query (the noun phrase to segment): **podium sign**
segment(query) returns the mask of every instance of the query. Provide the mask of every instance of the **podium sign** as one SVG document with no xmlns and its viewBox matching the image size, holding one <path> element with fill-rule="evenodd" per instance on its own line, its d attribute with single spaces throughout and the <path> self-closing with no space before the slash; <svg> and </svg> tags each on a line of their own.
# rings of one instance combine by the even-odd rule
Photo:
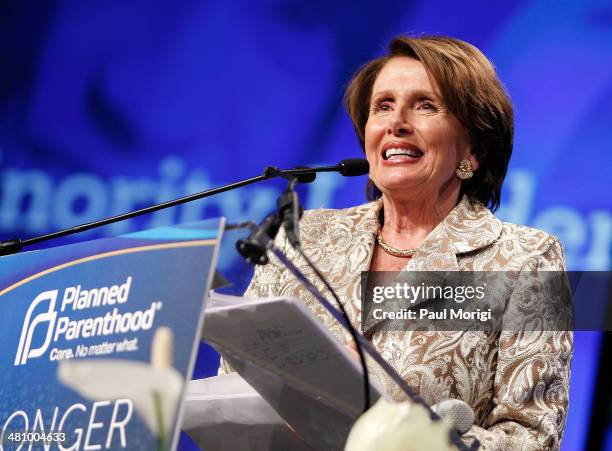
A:
<svg viewBox="0 0 612 451">
<path fill-rule="evenodd" d="M 151 230 L 116 238 L 99 240 L 0 258 L 0 450 L 20 449 L 73 450 L 141 449 L 154 450 L 174 449 L 177 442 L 185 383 L 191 377 L 203 314 L 204 298 L 213 276 L 222 226 L 222 219 Z"/>
</svg>

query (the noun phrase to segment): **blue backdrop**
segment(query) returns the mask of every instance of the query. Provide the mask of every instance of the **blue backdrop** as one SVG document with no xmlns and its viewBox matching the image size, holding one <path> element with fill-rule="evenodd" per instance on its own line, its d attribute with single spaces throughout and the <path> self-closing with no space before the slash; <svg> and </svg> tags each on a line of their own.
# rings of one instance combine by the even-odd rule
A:
<svg viewBox="0 0 612 451">
<path fill-rule="evenodd" d="M 603 270 L 610 269 L 612 222 L 609 176 L 612 144 L 612 6 L 609 1 L 561 1 L 469 2 L 395 1 L 361 2 L 312 0 L 307 2 L 273 0 L 250 2 L 107 0 L 103 2 L 25 1 L 0 5 L 0 238 L 33 236 L 259 174 L 269 163 L 283 167 L 335 162 L 361 153 L 341 103 L 343 89 L 352 73 L 368 59 L 380 55 L 391 36 L 402 33 L 441 33 L 464 39 L 480 47 L 494 63 L 516 106 L 515 148 L 499 214 L 503 219 L 542 228 L 558 235 L 563 242 L 570 269 Z M 80 235 L 80 240 L 222 215 L 233 221 L 262 218 L 272 207 L 282 183 L 268 182 Z M 598 333 L 576 333 L 570 411 L 563 449 L 581 449 L 587 433 L 593 382 L 597 368 L 599 340 Z M 324 175 L 301 193 L 306 207 L 342 207 L 363 202 L 364 181 Z M 227 254 L 222 267 L 231 267 L 233 255 Z"/>
</svg>

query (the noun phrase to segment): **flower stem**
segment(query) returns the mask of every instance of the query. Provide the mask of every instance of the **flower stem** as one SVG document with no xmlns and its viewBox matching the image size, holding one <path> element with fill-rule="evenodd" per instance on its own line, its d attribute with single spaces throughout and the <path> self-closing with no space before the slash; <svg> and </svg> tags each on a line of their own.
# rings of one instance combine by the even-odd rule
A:
<svg viewBox="0 0 612 451">
<path fill-rule="evenodd" d="M 157 439 L 158 445 L 158 451 L 165 451 L 168 445 L 167 442 L 167 436 L 164 425 L 163 416 L 161 396 L 157 390 L 154 390 L 152 393 L 154 404 L 155 413 L 159 431 Z"/>
</svg>

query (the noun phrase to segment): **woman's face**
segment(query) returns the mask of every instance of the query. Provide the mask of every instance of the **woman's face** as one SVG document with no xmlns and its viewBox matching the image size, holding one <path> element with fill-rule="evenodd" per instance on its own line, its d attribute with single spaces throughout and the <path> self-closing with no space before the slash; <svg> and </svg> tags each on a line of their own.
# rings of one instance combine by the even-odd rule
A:
<svg viewBox="0 0 612 451">
<path fill-rule="evenodd" d="M 455 193 L 458 197 L 461 180 L 456 176 L 455 171 L 460 161 L 468 158 L 475 170 L 479 164 L 470 152 L 470 145 L 467 133 L 455 117 L 447 111 L 437 90 L 433 87 L 421 61 L 407 57 L 394 57 L 388 61 L 378 75 L 373 86 L 368 120 L 365 129 L 365 140 L 366 156 L 370 165 L 370 177 L 384 194 L 398 200 L 426 195 L 441 196 Z"/>
</svg>

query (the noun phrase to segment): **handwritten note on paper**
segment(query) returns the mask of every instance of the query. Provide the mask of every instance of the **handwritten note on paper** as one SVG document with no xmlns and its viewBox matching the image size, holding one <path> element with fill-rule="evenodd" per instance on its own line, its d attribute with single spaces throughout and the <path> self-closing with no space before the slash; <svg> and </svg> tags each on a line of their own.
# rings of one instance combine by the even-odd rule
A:
<svg viewBox="0 0 612 451">
<path fill-rule="evenodd" d="M 244 341 L 244 348 L 250 355 L 275 367 L 285 372 L 293 373 L 303 368 L 332 358 L 334 354 L 327 343 L 319 337 L 307 332 L 304 328 L 297 328 L 286 325 L 255 329 L 255 334 Z"/>
</svg>

